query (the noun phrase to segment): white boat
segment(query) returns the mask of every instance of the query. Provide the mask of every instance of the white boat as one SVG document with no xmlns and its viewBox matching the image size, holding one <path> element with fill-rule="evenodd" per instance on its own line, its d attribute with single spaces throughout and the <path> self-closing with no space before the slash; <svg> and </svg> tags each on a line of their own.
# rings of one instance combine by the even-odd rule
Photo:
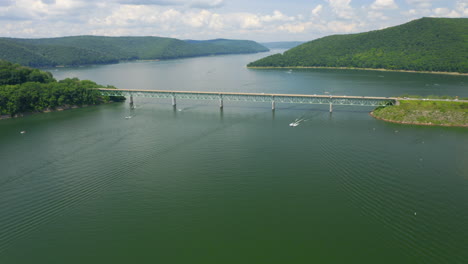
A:
<svg viewBox="0 0 468 264">
<path fill-rule="evenodd" d="M 20 134 L 25 134 L 27 132 L 25 131 L 21 131 Z"/>
<path fill-rule="evenodd" d="M 290 123 L 289 126 L 294 127 L 298 126 L 300 124 L 296 122 L 292 122 L 294 123 Z"/>
</svg>

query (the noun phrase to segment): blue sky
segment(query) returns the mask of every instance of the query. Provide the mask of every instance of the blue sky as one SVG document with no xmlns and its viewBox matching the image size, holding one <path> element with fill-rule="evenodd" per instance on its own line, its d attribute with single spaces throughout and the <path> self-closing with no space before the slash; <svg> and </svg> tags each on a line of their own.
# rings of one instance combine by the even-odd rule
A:
<svg viewBox="0 0 468 264">
<path fill-rule="evenodd" d="M 306 41 L 333 34 L 345 34 L 380 29 L 404 23 L 422 17 L 468 17 L 468 0 L 195 0 L 191 1 L 187 0 L 0 0 L 0 36 L 29 38 L 80 35 L 133 36 L 152 36 L 173 37 L 183 39 L 211 39 L 216 38 L 249 39 L 261 42 L 278 41 Z"/>
</svg>

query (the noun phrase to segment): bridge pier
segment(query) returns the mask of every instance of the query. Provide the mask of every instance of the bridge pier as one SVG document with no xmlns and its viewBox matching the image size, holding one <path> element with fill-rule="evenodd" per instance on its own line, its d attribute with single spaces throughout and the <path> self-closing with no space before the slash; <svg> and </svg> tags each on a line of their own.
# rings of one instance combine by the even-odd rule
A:
<svg viewBox="0 0 468 264">
<path fill-rule="evenodd" d="M 130 103 L 129 101 L 130 108 L 133 108 L 134 106 L 133 96 L 131 94 L 130 99 Z"/>
<path fill-rule="evenodd" d="M 129 96 L 130 106 L 134 105 L 133 97 L 137 97 L 172 98 L 172 105 L 176 108 L 176 99 L 178 95 L 183 99 L 210 100 L 219 100 L 219 106 L 223 109 L 223 101 L 225 97 L 227 100 L 236 101 L 266 102 L 270 99 L 272 110 L 276 109 L 276 100 L 280 103 L 318 104 L 323 105 L 328 103 L 330 113 L 333 112 L 333 104 L 342 105 L 379 106 L 392 104 L 399 105 L 399 98 L 391 97 L 377 97 L 355 96 L 345 96 L 319 95 L 289 94 L 252 93 L 209 92 L 199 91 L 178 91 L 156 90 L 117 89 L 112 89 L 98 88 L 102 95 L 109 96 Z"/>
</svg>

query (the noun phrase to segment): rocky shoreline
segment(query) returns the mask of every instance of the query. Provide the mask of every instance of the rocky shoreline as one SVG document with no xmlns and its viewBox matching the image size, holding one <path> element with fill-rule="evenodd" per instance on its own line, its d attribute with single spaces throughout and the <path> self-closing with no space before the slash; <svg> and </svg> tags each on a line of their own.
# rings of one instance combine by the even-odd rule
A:
<svg viewBox="0 0 468 264">
<path fill-rule="evenodd" d="M 99 104 L 94 104 L 96 105 L 80 105 L 82 106 L 74 105 L 68 105 L 57 107 L 54 109 L 47 108 L 41 111 L 31 112 L 20 113 L 13 116 L 7 115 L 0 115 L 0 120 L 15 118 L 19 118 L 36 114 L 46 113 L 57 112 L 73 109 L 83 108 L 92 106 L 96 106 Z"/>
</svg>

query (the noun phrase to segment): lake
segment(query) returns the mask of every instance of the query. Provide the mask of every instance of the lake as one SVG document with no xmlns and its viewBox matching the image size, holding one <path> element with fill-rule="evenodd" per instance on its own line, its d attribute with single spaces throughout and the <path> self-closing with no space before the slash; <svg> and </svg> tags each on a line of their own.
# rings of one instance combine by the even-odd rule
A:
<svg viewBox="0 0 468 264">
<path fill-rule="evenodd" d="M 269 103 L 225 102 L 221 112 L 216 101 L 178 100 L 174 110 L 169 99 L 135 98 L 136 109 L 131 110 L 127 102 L 42 114 L 0 121 L 0 264 L 53 263 L 451 263 L 465 263 L 468 258 L 468 128 L 427 127 L 386 123 L 369 117 L 370 107 L 335 106 L 331 115 L 327 105 L 277 104 L 273 113 Z M 254 70 L 245 68 L 246 63 L 268 55 L 260 53 L 80 67 L 49 69 L 57 79 L 76 77 L 127 89 L 143 89 L 381 96 L 398 96 L 403 94 L 468 96 L 468 77 L 424 74 L 349 70 Z M 294 120 L 303 120 L 297 128 L 288 126 Z"/>
</svg>

